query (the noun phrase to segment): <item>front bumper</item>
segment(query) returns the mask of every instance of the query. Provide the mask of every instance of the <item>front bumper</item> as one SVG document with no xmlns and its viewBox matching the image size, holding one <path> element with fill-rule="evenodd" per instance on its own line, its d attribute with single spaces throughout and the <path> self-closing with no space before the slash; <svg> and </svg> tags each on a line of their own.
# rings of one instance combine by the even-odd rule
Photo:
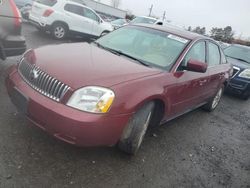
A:
<svg viewBox="0 0 250 188">
<path fill-rule="evenodd" d="M 87 113 L 76 110 L 65 105 L 54 101 L 40 94 L 27 85 L 22 79 L 17 71 L 16 67 L 12 67 L 6 79 L 6 84 L 7 90 L 13 102 L 27 117 L 33 124 L 39 127 L 55 137 L 65 142 L 79 146 L 108 146 L 115 145 L 119 140 L 123 130 L 129 119 L 132 114 L 118 115 L 104 115 Z M 18 95 L 14 94 L 18 91 Z"/>
<path fill-rule="evenodd" d="M 238 78 L 232 78 L 228 84 L 228 85 L 227 89 L 236 94 L 242 95 L 246 95 L 246 96 L 250 95 L 250 81 L 245 80 L 237 77 Z"/>
</svg>

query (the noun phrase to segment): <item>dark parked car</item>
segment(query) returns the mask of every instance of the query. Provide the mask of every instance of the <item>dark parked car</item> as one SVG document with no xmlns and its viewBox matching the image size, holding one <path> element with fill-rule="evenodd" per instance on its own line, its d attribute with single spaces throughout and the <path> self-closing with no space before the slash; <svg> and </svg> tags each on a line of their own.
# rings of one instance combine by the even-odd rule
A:
<svg viewBox="0 0 250 188">
<path fill-rule="evenodd" d="M 119 148 L 128 153 L 135 153 L 140 146 L 148 126 L 156 126 L 201 106 L 208 111 L 215 110 L 221 98 L 224 86 L 228 79 L 231 66 L 223 58 L 223 52 L 216 42 L 206 37 L 180 30 L 150 25 L 138 25 L 136 26 L 125 26 L 105 36 L 90 44 L 86 43 L 66 44 L 43 47 L 26 52 L 18 65 L 10 68 L 6 83 L 8 92 L 13 102 L 28 118 L 31 122 L 59 139 L 74 145 L 85 146 L 110 146 L 118 144 Z"/>
<path fill-rule="evenodd" d="M 250 96 L 250 47 L 239 45 L 232 45 L 230 46 L 224 50 L 225 54 L 226 55 L 228 60 L 233 66 L 233 75 L 228 85 L 228 90 L 232 92 L 240 95 L 243 99 L 247 100 Z"/>
<path fill-rule="evenodd" d="M 9 56 L 12 56 L 19 55 L 23 54 L 26 49 L 25 41 L 24 37 L 21 36 L 21 17 L 19 12 L 13 0 L 3 0 L 5 1 L 1 1 L 0 6 L 0 59 L 4 59 Z"/>
</svg>

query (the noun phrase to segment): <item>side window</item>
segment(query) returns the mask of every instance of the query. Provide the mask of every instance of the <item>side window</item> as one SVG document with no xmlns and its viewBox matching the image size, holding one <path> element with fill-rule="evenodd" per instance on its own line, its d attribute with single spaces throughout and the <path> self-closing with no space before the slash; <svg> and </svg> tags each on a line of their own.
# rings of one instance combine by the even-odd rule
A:
<svg viewBox="0 0 250 188">
<path fill-rule="evenodd" d="M 187 62 L 191 59 L 193 59 L 198 60 L 202 62 L 206 62 L 206 46 L 205 41 L 203 42 L 199 42 L 195 44 L 187 54 L 183 60 L 179 68 L 178 69 L 179 71 L 183 70 L 182 67 L 186 67 L 187 66 Z"/>
<path fill-rule="evenodd" d="M 208 44 L 208 52 L 209 52 L 208 54 L 209 66 L 213 66 L 218 65 L 220 64 L 220 60 L 221 60 L 219 47 L 217 45 L 210 42 Z"/>
<path fill-rule="evenodd" d="M 72 13 L 82 16 L 83 16 L 83 8 L 80 6 L 75 5 L 71 4 L 66 4 L 64 8 L 64 10 L 65 10 Z"/>
<path fill-rule="evenodd" d="M 99 19 L 95 13 L 91 10 L 86 8 L 84 8 L 84 16 L 88 18 L 98 22 L 99 20 Z"/>
</svg>

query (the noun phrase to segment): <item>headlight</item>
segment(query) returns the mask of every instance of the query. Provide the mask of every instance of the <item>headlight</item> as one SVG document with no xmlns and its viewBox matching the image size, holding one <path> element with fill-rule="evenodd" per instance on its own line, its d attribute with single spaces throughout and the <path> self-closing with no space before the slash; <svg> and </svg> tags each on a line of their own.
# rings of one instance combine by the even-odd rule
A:
<svg viewBox="0 0 250 188">
<path fill-rule="evenodd" d="M 240 77 L 248 79 L 250 79 L 250 69 L 246 69 L 240 73 L 239 76 Z"/>
<path fill-rule="evenodd" d="M 113 102 L 114 98 L 115 97 L 114 92 L 109 89 L 100 87 L 90 86 L 91 87 L 86 87 L 78 90 L 74 92 L 74 93 L 69 100 L 67 104 L 69 106 L 78 109 L 82 111 L 96 113 L 104 113 L 108 112 L 109 109 Z"/>
</svg>

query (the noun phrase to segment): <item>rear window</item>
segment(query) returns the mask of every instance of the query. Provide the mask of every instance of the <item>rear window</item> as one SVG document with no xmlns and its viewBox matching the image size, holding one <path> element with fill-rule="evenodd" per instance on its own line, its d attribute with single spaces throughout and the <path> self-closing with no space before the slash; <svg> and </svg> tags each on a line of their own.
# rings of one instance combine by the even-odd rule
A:
<svg viewBox="0 0 250 188">
<path fill-rule="evenodd" d="M 44 5 L 52 7 L 53 6 L 57 3 L 57 0 L 36 0 L 36 2 Z"/>
</svg>

